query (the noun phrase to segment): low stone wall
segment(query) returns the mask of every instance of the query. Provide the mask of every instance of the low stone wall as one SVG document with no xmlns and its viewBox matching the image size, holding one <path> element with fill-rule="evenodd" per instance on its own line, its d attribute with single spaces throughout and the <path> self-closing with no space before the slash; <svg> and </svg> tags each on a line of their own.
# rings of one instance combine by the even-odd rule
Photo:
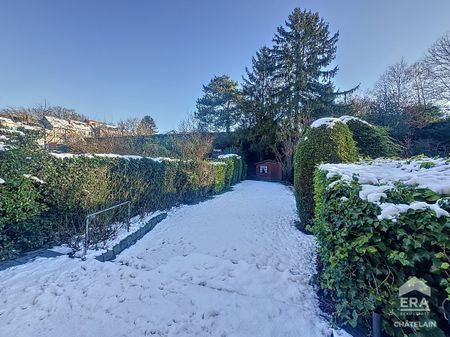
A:
<svg viewBox="0 0 450 337">
<path fill-rule="evenodd" d="M 122 240 L 111 249 L 100 255 L 95 258 L 101 262 L 105 262 L 114 260 L 120 253 L 134 244 L 145 235 L 153 229 L 156 225 L 167 217 L 167 213 L 163 213 L 154 217 L 148 221 L 145 225 L 135 232 L 132 233 Z"/>
</svg>

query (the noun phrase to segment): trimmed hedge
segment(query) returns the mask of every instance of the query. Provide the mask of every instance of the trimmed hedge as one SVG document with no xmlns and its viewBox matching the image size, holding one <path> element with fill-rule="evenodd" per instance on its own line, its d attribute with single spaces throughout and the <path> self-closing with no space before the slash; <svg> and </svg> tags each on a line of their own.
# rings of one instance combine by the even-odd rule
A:
<svg viewBox="0 0 450 337">
<path fill-rule="evenodd" d="M 0 259 L 4 259 L 15 255 L 19 252 L 41 247 L 47 244 L 63 242 L 83 232 L 83 225 L 86 214 L 131 199 L 132 216 L 169 208 L 177 204 L 193 202 L 209 195 L 222 191 L 243 179 L 241 157 L 235 156 L 214 162 L 201 161 L 159 160 L 148 158 L 87 156 L 83 155 L 63 158 L 58 158 L 43 151 L 36 147 L 30 147 L 28 142 L 27 146 L 17 146 L 7 151 L 0 151 L 0 176 L 5 182 L 0 185 Z"/>
<path fill-rule="evenodd" d="M 311 222 L 314 212 L 313 185 L 313 179 L 314 171 L 317 165 L 324 162 L 330 163 L 351 162 L 356 160 L 356 147 L 350 131 L 347 125 L 337 119 L 333 125 L 324 125 L 317 127 L 312 127 L 307 130 L 304 137 L 298 143 L 295 155 L 294 176 L 295 195 L 301 221 L 301 225 L 304 229 Z"/>
<path fill-rule="evenodd" d="M 409 336 L 445 336 L 440 329 L 429 329 L 423 328 L 416 334 L 410 329 L 404 329 L 394 326 L 394 322 L 399 316 L 398 288 L 412 276 L 425 280 L 432 290 L 429 300 L 431 312 L 428 318 L 436 320 L 442 329 L 447 324 L 439 309 L 444 299 L 450 297 L 450 262 L 449 258 L 450 236 L 450 218 L 444 216 L 438 218 L 433 210 L 427 209 L 411 209 L 399 215 L 395 221 L 377 218 L 380 211 L 379 206 L 362 199 L 359 194 L 362 188 L 357 176 L 347 183 L 335 178 L 327 178 L 326 172 L 317 169 L 315 176 L 315 222 L 310 228 L 317 237 L 318 251 L 322 266 L 320 286 L 335 305 L 335 317 L 354 326 L 361 323 L 370 326 L 371 313 L 375 310 L 384 314 L 384 329 L 389 335 L 398 337 Z M 387 196 L 386 201 L 407 205 L 413 201 L 426 201 L 433 203 L 441 197 L 439 204 L 450 212 L 448 199 L 428 189 L 419 189 L 397 183 L 396 188 L 385 192 Z"/>
<path fill-rule="evenodd" d="M 371 125 L 363 120 L 353 117 L 343 116 L 341 119 L 346 117 L 345 122 L 351 131 L 357 147 L 358 154 L 364 157 L 368 157 L 373 158 L 394 156 L 398 154 L 399 147 L 391 139 L 386 129 L 376 126 Z"/>
</svg>

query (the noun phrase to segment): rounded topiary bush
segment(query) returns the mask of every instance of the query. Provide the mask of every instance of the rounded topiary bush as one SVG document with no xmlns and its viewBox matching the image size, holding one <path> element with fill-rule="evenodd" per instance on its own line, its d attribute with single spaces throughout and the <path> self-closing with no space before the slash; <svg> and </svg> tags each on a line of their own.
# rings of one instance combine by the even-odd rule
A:
<svg viewBox="0 0 450 337">
<path fill-rule="evenodd" d="M 297 205 L 301 221 L 301 227 L 305 228 L 308 223 L 312 220 L 314 211 L 313 186 L 313 177 L 316 166 L 321 163 L 333 163 L 350 162 L 355 161 L 357 156 L 355 143 L 352 137 L 352 133 L 346 124 L 340 120 L 335 118 L 323 118 L 314 122 L 311 126 L 305 133 L 304 137 L 299 141 L 295 155 L 294 176 L 295 193 Z"/>
<path fill-rule="evenodd" d="M 369 157 L 373 158 L 395 156 L 398 151 L 398 145 L 392 141 L 386 129 L 376 126 L 370 124 L 365 121 L 355 117 L 349 116 L 343 116 L 339 119 L 348 126 L 353 135 L 353 138 L 356 143 L 358 154 L 365 157 Z"/>
</svg>

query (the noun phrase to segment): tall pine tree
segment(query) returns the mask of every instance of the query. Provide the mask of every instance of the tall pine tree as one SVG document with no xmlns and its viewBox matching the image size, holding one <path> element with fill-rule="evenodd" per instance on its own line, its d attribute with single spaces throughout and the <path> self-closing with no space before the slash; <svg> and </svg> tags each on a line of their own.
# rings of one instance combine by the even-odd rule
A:
<svg viewBox="0 0 450 337">
<path fill-rule="evenodd" d="M 253 154 L 253 159 L 258 161 L 268 157 L 274 157 L 272 147 L 275 142 L 276 136 L 276 113 L 274 101 L 275 97 L 275 91 L 273 78 L 275 66 L 271 50 L 267 47 L 262 47 L 252 59 L 252 65 L 251 69 L 246 68 L 246 75 L 243 79 L 242 89 L 243 97 L 241 108 L 243 116 L 242 125 L 246 128 L 245 132 L 241 132 L 242 143 L 250 154 Z"/>
<path fill-rule="evenodd" d="M 296 146 L 301 133 L 312 121 L 316 117 L 333 111 L 334 100 L 339 93 L 335 91 L 332 81 L 338 70 L 337 66 L 331 67 L 331 63 L 335 58 L 338 33 L 330 34 L 329 25 L 320 18 L 319 14 L 296 8 L 288 18 L 284 26 L 278 27 L 274 40 L 273 54 L 275 65 L 274 79 L 278 90 L 276 96 L 278 115 L 278 126 L 276 143 L 274 149 L 277 160 L 283 163 L 283 172 L 285 180 L 293 180 L 293 158 Z"/>
<path fill-rule="evenodd" d="M 197 100 L 197 110 L 194 117 L 199 121 L 199 125 L 200 129 L 214 132 L 221 131 L 230 132 L 237 124 L 239 119 L 238 108 L 238 103 L 240 94 L 237 82 L 230 79 L 229 75 L 223 75 L 218 77 L 216 76 L 210 81 L 208 85 L 203 86 L 203 96 Z"/>
<path fill-rule="evenodd" d="M 272 52 L 268 47 L 262 47 L 252 59 L 252 68 L 250 69 L 246 68 L 246 77 L 243 78 L 243 85 L 242 83 L 243 93 L 247 106 L 243 112 L 247 123 L 250 125 L 254 125 L 267 118 L 274 119 L 276 118 L 276 114 L 274 102 L 275 96 L 275 90 L 274 73 L 275 65 Z"/>
<path fill-rule="evenodd" d="M 296 8 L 285 23 L 285 27 L 280 25 L 274 38 L 274 48 L 273 52 L 276 65 L 276 76 L 280 84 L 278 95 L 280 104 L 285 116 L 304 126 L 310 124 L 316 106 L 327 102 L 331 103 L 334 99 L 332 94 L 334 91 L 332 81 L 338 70 L 337 66 L 329 68 L 335 57 L 338 38 L 338 33 L 330 34 L 329 27 L 317 13 Z"/>
</svg>

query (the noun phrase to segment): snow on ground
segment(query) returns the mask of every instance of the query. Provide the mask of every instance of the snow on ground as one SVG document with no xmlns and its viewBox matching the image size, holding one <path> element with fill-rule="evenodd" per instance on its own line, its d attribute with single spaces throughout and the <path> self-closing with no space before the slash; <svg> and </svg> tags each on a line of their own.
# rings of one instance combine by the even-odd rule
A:
<svg viewBox="0 0 450 337">
<path fill-rule="evenodd" d="M 176 336 L 261 337 L 265 336 L 300 337 L 331 336 L 329 325 L 319 309 L 316 294 L 310 283 L 315 270 L 315 238 L 304 234 L 293 227 L 297 218 L 294 199 L 290 189 L 280 184 L 262 182 L 246 181 L 234 187 L 234 191 L 217 196 L 213 199 L 193 206 L 183 206 L 171 211 L 167 218 L 135 245 L 125 251 L 113 262 L 102 263 L 92 259 L 84 261 L 62 257 L 39 260 L 0 272 L 0 319 L 1 335 L 18 337 L 41 336 Z"/>
<path fill-rule="evenodd" d="M 101 241 L 94 245 L 97 248 L 91 247 L 86 251 L 86 257 L 94 258 L 104 253 L 108 250 L 112 250 L 114 246 L 118 244 L 129 235 L 137 231 L 144 226 L 153 218 L 163 213 L 163 211 L 154 211 L 156 212 L 151 212 L 142 217 L 138 215 L 130 219 L 129 229 L 127 228 L 126 223 L 122 222 L 118 222 L 112 225 L 114 229 L 115 226 L 115 232 L 114 237 L 106 241 Z M 79 250 L 74 254 L 77 256 L 82 258 L 84 251 L 84 244 L 83 240 L 80 244 Z M 60 247 L 53 247 L 53 249 L 57 249 Z M 175 210 L 175 207 L 171 208 Z"/>
<path fill-rule="evenodd" d="M 439 195 L 446 196 L 450 196 L 450 163 L 448 159 L 440 158 L 425 158 L 421 158 L 405 160 L 379 159 L 357 163 L 347 164 L 324 164 L 320 166 L 320 169 L 327 173 L 327 178 L 338 177 L 340 181 L 350 182 L 353 176 L 356 176 L 362 188 L 359 194 L 360 198 L 376 204 L 380 207 L 381 211 L 378 218 L 395 220 L 398 214 L 406 212 L 409 209 L 430 209 L 434 211 L 437 217 L 446 216 L 450 216 L 449 213 L 440 207 L 438 202 L 432 204 L 423 202 L 413 202 L 410 204 L 395 204 L 387 202 L 383 202 L 383 198 L 387 197 L 386 191 L 395 189 L 395 183 L 399 182 L 405 185 L 414 186 L 423 189 L 427 188 L 433 191 Z M 329 185 L 329 188 L 336 184 L 337 180 Z"/>
</svg>

